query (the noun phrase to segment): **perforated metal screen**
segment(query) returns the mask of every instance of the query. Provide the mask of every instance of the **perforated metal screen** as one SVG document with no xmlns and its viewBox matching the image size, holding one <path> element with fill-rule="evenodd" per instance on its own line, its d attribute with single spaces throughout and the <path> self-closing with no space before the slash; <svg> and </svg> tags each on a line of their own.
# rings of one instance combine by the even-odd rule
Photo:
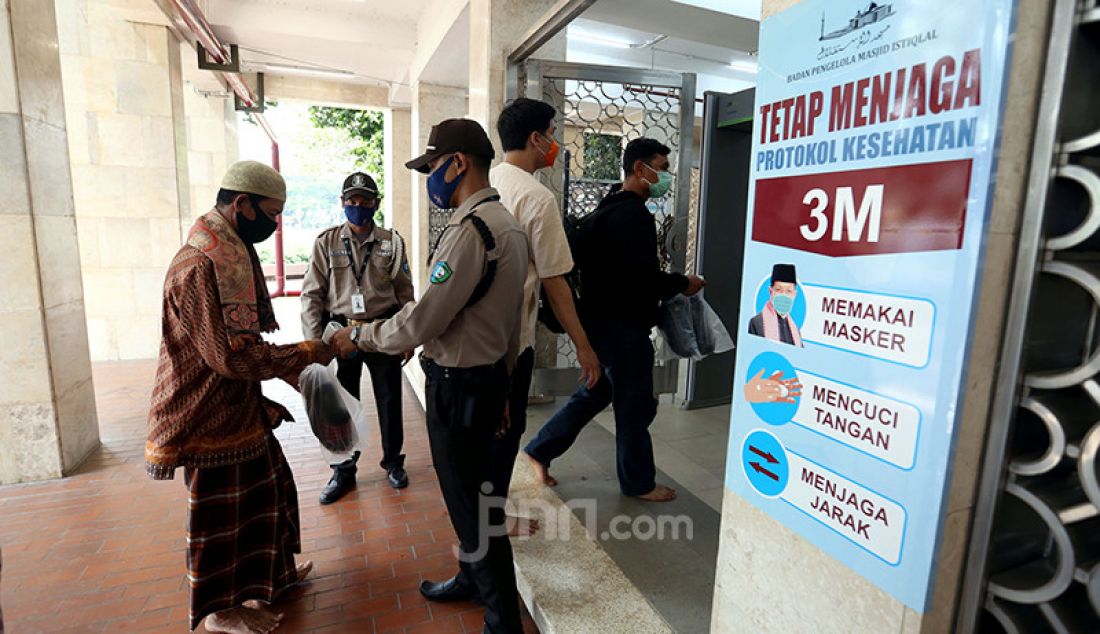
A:
<svg viewBox="0 0 1100 634">
<path fill-rule="evenodd" d="M 614 184 L 622 180 L 622 152 L 628 142 L 641 136 L 659 140 L 670 148 L 670 170 L 677 178 L 668 196 L 647 202 L 657 226 L 658 241 L 656 245 L 664 269 L 683 271 L 691 193 L 692 129 L 694 117 L 694 76 L 533 60 L 526 63 L 524 78 L 526 95 L 551 103 L 561 114 L 554 136 L 564 151 L 555 169 L 540 171 L 539 178 L 564 202 L 562 212 L 579 218 L 592 212 Z M 576 353 L 568 337 L 553 335 L 540 326 L 536 348 L 535 392 L 547 395 L 566 395 L 576 389 Z M 676 391 L 675 364 L 668 364 L 655 370 L 655 385 L 658 392 Z"/>
<path fill-rule="evenodd" d="M 1100 108 L 1100 77 L 1095 70 L 1100 62 L 1100 7 L 1095 0 L 1056 3 L 1050 47 L 1053 70 L 1046 79 L 1051 101 L 1039 118 L 1034 156 L 1039 175 L 1029 186 L 1046 190 L 1046 200 L 1027 212 L 1041 215 L 1041 255 L 1032 275 L 1018 272 L 1012 310 L 1026 310 L 1028 317 L 1018 351 L 1023 356 L 1018 375 L 1023 384 L 1006 435 L 992 441 L 990 465 L 999 469 L 984 480 L 994 486 L 985 490 L 979 508 L 996 509 L 989 534 L 975 532 L 973 548 L 985 553 L 982 597 L 964 597 L 964 602 L 979 602 L 983 611 L 976 624 L 979 632 L 1100 632 L 1100 473 L 1097 460 L 1100 445 L 1100 332 L 1097 321 L 1100 298 Z M 995 409 L 992 429 L 1000 426 Z"/>
</svg>

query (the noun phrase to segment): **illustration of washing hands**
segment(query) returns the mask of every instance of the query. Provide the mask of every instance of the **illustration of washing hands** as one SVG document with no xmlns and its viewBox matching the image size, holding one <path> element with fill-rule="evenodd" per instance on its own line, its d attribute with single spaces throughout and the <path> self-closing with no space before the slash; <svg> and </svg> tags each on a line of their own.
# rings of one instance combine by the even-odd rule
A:
<svg viewBox="0 0 1100 634">
<path fill-rule="evenodd" d="M 782 371 L 777 371 L 767 378 L 763 378 L 766 370 L 762 370 L 747 383 L 744 389 L 745 399 L 751 403 L 782 403 L 795 404 L 802 394 L 802 386 L 797 377 L 784 380 Z"/>
</svg>

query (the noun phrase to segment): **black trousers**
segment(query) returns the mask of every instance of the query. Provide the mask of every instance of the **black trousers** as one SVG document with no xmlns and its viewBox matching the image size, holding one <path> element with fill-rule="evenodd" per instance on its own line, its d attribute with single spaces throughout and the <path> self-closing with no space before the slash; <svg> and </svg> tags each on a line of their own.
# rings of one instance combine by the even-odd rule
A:
<svg viewBox="0 0 1100 634">
<path fill-rule="evenodd" d="M 520 447 L 522 437 L 526 430 L 528 397 L 532 380 L 535 358 L 534 348 L 527 348 L 518 358 L 516 366 L 511 376 L 508 397 L 508 403 L 511 425 L 503 436 L 493 438 L 491 457 L 491 477 L 490 481 L 493 485 L 493 496 L 507 497 L 510 487 L 514 466 Z"/>
<path fill-rule="evenodd" d="M 402 383 L 401 357 L 379 353 L 360 352 L 348 359 L 337 358 L 338 367 L 337 377 L 342 386 L 356 399 L 360 398 L 360 383 L 364 364 L 369 370 L 379 419 L 383 456 L 380 466 L 387 471 L 396 467 L 403 467 L 406 457 L 401 453 L 403 444 Z"/>
<path fill-rule="evenodd" d="M 472 580 L 485 606 L 485 631 L 494 634 L 522 634 L 512 550 L 506 531 L 503 504 L 484 492 L 493 478 L 492 457 L 494 438 L 505 406 L 508 377 L 504 364 L 463 369 L 442 368 L 426 360 L 424 364 L 426 376 L 427 424 L 432 458 L 446 506 L 460 546 L 460 564 L 466 577 Z"/>
<path fill-rule="evenodd" d="M 653 373 L 654 355 L 648 328 L 630 323 L 585 323 L 586 331 L 603 366 L 603 376 L 592 389 L 582 385 L 558 411 L 549 419 L 525 448 L 525 452 L 547 467 L 570 448 L 586 425 L 609 405 L 613 405 L 616 429 L 617 473 L 621 491 L 625 496 L 641 496 L 655 488 L 655 469 L 652 440 L 648 430 L 657 413 L 657 401 L 654 397 Z"/>
</svg>

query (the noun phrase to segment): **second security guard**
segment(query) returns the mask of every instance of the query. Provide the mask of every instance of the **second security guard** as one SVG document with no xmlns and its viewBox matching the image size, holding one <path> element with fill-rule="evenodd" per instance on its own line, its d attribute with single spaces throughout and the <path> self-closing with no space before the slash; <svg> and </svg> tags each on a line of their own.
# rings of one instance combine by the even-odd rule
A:
<svg viewBox="0 0 1100 634">
<path fill-rule="evenodd" d="M 403 241 L 396 232 L 378 227 L 373 219 L 380 202 L 378 188 L 372 176 L 356 171 L 346 178 L 342 186 L 341 199 L 347 222 L 324 231 L 316 240 L 302 288 L 302 326 L 306 339 L 320 339 L 329 319 L 347 326 L 363 325 L 392 316 L 415 297 Z M 357 400 L 360 396 L 360 381 L 364 363 L 369 370 L 379 418 L 383 453 L 381 464 L 393 488 L 405 488 L 408 483 L 403 454 L 402 383 L 401 364 L 411 356 L 411 352 L 393 355 L 376 352 L 361 352 L 348 359 L 338 359 L 338 378 L 342 386 Z M 334 474 L 320 496 L 321 504 L 333 503 L 354 487 L 360 451 L 356 450 L 344 460 L 331 465 Z"/>
</svg>

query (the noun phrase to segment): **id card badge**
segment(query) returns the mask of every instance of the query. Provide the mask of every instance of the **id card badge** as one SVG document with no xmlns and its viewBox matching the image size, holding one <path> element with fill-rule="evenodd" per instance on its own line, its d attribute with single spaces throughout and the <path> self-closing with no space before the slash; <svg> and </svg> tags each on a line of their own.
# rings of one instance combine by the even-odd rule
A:
<svg viewBox="0 0 1100 634">
<path fill-rule="evenodd" d="M 358 314 L 362 314 L 366 312 L 366 308 L 364 295 L 360 292 L 352 294 L 351 298 L 352 308 L 352 312 Z"/>
</svg>

